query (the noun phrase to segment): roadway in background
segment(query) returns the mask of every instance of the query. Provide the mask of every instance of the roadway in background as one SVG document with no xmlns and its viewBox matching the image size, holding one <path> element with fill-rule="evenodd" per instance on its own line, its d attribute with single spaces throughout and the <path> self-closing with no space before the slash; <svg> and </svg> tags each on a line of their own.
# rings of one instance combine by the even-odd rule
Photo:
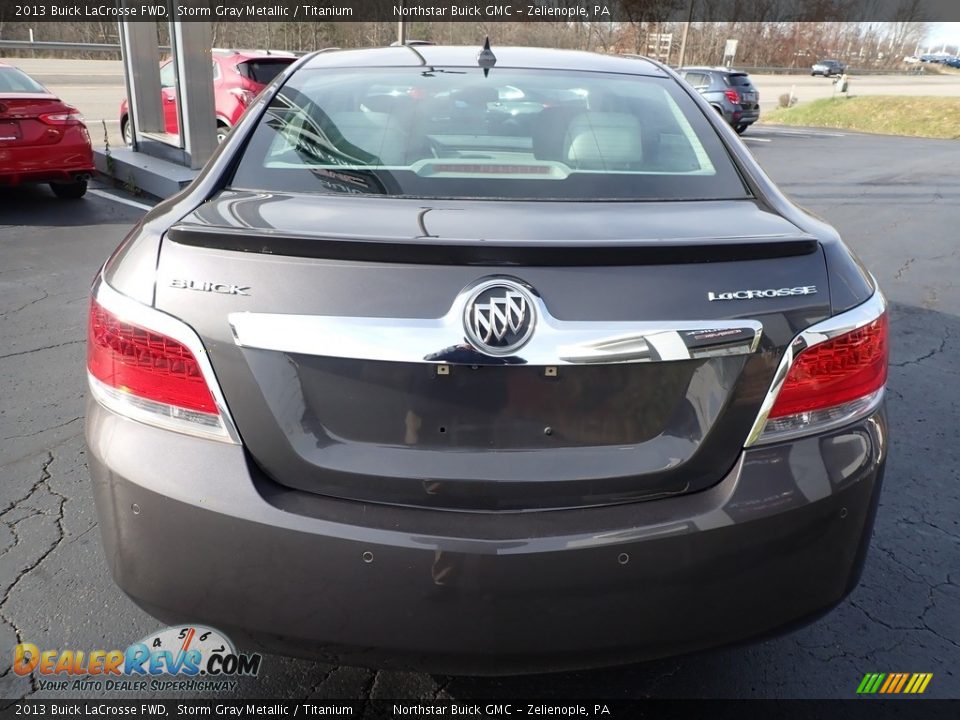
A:
<svg viewBox="0 0 960 720">
<path fill-rule="evenodd" d="M 104 146 L 104 121 L 111 145 L 115 146 L 121 143 L 119 119 L 119 105 L 125 94 L 122 65 L 119 60 L 92 60 L 9 58 L 4 61 L 18 66 L 68 102 L 78 107 L 85 117 L 95 146 Z M 960 74 L 939 74 L 928 73 L 922 76 L 912 75 L 852 75 L 850 81 L 850 95 L 936 96 L 960 96 Z M 803 75 L 773 75 L 755 74 L 750 76 L 760 93 L 762 111 L 777 107 L 779 95 L 793 91 L 800 102 L 831 97 L 834 93 L 833 79 Z"/>
</svg>

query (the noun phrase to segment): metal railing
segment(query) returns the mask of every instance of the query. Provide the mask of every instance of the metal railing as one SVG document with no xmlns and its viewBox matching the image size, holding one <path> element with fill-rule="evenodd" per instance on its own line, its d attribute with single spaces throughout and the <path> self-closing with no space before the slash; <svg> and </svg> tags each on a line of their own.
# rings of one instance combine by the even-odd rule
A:
<svg viewBox="0 0 960 720">
<path fill-rule="evenodd" d="M 0 50 L 8 49 L 41 51 L 46 52 L 78 52 L 101 53 L 111 53 L 119 56 L 121 48 L 119 44 L 101 43 L 86 43 L 16 40 L 0 40 Z M 161 52 L 170 52 L 169 46 L 160 46 Z"/>
<path fill-rule="evenodd" d="M 741 66 L 734 65 L 733 69 L 752 74 L 791 75 L 811 75 L 811 67 L 785 67 Z M 906 68 L 899 66 L 891 68 L 867 68 L 848 66 L 846 72 L 850 75 L 906 75 L 917 74 L 916 69 L 912 67 Z"/>
</svg>

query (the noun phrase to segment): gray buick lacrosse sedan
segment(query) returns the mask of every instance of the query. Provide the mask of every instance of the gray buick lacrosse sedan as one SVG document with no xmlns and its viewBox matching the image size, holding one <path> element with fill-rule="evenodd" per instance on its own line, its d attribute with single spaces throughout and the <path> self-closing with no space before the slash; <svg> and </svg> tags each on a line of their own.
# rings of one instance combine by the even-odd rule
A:
<svg viewBox="0 0 960 720">
<path fill-rule="evenodd" d="M 781 195 L 721 117 L 673 71 L 646 59 L 531 48 L 400 47 L 316 53 L 296 61 L 263 92 L 189 189 L 149 211 L 104 266 L 93 284 L 89 316 L 87 436 L 90 468 L 106 556 L 116 582 L 135 602 L 163 621 L 211 623 L 248 648 L 371 666 L 498 674 L 594 666 L 665 656 L 757 637 L 808 622 L 840 602 L 856 586 L 869 541 L 889 443 L 883 403 L 888 361 L 887 306 L 873 278 L 830 227 Z"/>
</svg>

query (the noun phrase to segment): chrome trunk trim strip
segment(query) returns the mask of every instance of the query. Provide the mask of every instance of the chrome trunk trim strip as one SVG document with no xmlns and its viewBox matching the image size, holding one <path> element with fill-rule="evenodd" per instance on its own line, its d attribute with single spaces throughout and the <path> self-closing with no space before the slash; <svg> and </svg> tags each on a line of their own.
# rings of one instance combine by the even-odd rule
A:
<svg viewBox="0 0 960 720">
<path fill-rule="evenodd" d="M 675 322 L 671 321 L 563 321 L 552 316 L 539 296 L 533 289 L 514 278 L 495 278 L 524 285 L 535 303 L 537 325 L 529 340 L 512 356 L 495 356 L 484 353 L 468 341 L 464 326 L 468 300 L 477 286 L 492 280 L 485 278 L 461 291 L 446 314 L 439 318 L 400 318 L 354 317 L 242 312 L 229 314 L 229 321 L 237 346 L 297 354 L 378 361 L 467 365 L 523 364 L 543 366 L 676 361 L 735 355 L 747 355 L 756 352 L 762 336 L 762 323 L 753 320 Z"/>
</svg>

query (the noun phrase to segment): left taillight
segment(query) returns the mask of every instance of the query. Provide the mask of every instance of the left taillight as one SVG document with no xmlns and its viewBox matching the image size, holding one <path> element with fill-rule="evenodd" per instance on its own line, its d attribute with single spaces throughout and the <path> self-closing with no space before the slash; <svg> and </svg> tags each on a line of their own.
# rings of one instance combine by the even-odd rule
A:
<svg viewBox="0 0 960 720">
<path fill-rule="evenodd" d="M 238 442 L 237 434 L 227 414 L 202 344 L 191 328 L 173 317 L 120 295 L 100 279 L 91 298 L 88 320 L 88 345 L 87 362 L 89 383 L 95 399 L 109 409 L 138 421 L 176 431 L 222 441 Z"/>
<path fill-rule="evenodd" d="M 733 104 L 740 104 L 741 100 L 739 93 L 733 89 L 726 89 L 724 92 L 725 97 Z"/>
</svg>

